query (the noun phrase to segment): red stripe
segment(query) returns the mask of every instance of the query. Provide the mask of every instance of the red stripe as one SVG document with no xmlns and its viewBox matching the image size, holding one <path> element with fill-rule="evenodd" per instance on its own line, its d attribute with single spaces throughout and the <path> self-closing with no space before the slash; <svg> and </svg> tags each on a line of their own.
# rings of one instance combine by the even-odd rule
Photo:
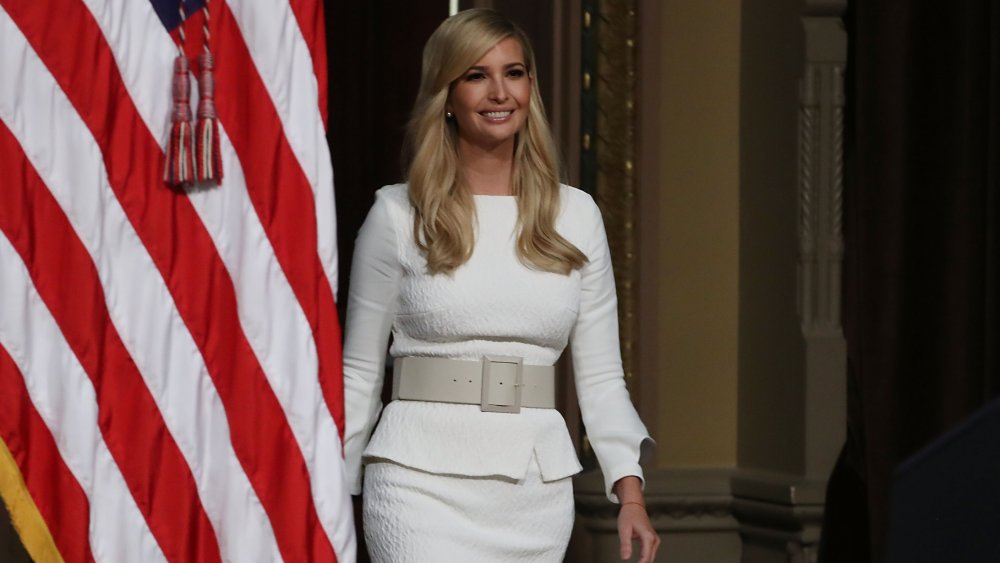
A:
<svg viewBox="0 0 1000 563">
<path fill-rule="evenodd" d="M 0 226 L 26 265 L 34 285 L 93 384 L 96 393 L 99 412 L 98 423 L 107 445 L 150 528 L 168 559 L 180 561 L 221 561 L 219 547 L 213 529 L 201 504 L 193 477 L 185 460 L 169 432 L 141 375 L 120 339 L 107 310 L 99 277 L 91 258 L 62 210 L 21 150 L 13 133 L 0 121 L 0 169 L 4 170 L 7 181 L 0 193 Z"/>
<path fill-rule="evenodd" d="M 216 59 L 224 62 L 216 72 L 216 96 L 220 122 L 229 134 L 244 171 L 249 195 L 284 272 L 312 330 L 319 357 L 319 376 L 325 399 L 342 437 L 344 425 L 343 414 L 343 386 L 341 370 L 340 330 L 333 294 L 319 259 L 315 205 L 312 189 L 284 134 L 280 120 L 243 40 L 241 33 L 227 4 L 213 12 L 211 34 L 218 37 Z"/>
<path fill-rule="evenodd" d="M 226 411 L 234 449 L 271 522 L 283 559 L 298 561 L 335 561 L 334 549 L 320 525 L 311 496 L 310 483 L 304 460 L 282 411 L 240 326 L 233 283 L 187 196 L 171 192 L 162 182 L 163 150 L 149 133 L 128 95 L 100 29 L 79 0 L 51 0 L 45 3 L 4 0 L 10 12 L 87 124 L 102 150 L 112 189 L 167 284 L 182 317 L 201 352 Z M 263 144 L 271 144 L 265 131 L 254 131 L 248 136 Z M 164 73 L 164 85 L 169 82 L 169 73 Z"/>
<path fill-rule="evenodd" d="M 290 5 L 311 54 L 314 70 L 318 83 L 318 97 L 319 109 L 324 127 L 328 127 L 328 111 L 327 102 L 328 90 L 327 57 L 325 35 L 325 24 L 323 3 L 316 0 L 290 0 Z"/>
<path fill-rule="evenodd" d="M 29 492 L 47 526 L 64 561 L 94 562 L 88 537 L 89 523 L 89 503 L 83 490 L 65 463 L 50 431 L 32 403 L 20 371 L 5 349 L 0 345 L 0 418 L 0 438 L 5 442 L 22 474 Z"/>
</svg>

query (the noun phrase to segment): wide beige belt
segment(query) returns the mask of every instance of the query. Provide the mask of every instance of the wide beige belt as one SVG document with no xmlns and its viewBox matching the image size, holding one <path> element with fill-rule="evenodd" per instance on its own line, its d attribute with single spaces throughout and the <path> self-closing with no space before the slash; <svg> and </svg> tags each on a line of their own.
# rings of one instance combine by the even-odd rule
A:
<svg viewBox="0 0 1000 563">
<path fill-rule="evenodd" d="M 553 366 L 541 366 L 523 365 L 523 358 L 502 356 L 485 356 L 481 361 L 426 357 L 404 357 L 395 359 L 393 369 L 393 399 L 455 403 L 480 405 L 482 412 L 518 413 L 521 407 L 542 408 L 555 408 L 555 371 Z"/>
</svg>

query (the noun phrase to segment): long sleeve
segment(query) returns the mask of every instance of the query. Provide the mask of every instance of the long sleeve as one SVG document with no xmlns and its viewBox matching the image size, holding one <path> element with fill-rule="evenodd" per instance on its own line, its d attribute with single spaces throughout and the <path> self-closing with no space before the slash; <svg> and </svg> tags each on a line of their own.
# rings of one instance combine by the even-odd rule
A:
<svg viewBox="0 0 1000 563">
<path fill-rule="evenodd" d="M 357 237 L 352 264 L 350 288 L 347 307 L 343 361 L 346 427 L 344 448 L 347 478 L 353 494 L 361 494 L 361 457 L 382 407 L 380 396 L 383 382 L 388 341 L 402 273 L 398 251 L 398 241 L 388 198 L 380 191 Z"/>
<path fill-rule="evenodd" d="M 614 483 L 622 477 L 633 475 L 642 479 L 643 475 L 639 462 L 641 454 L 654 444 L 631 402 L 624 380 L 619 343 L 616 290 L 607 239 L 599 209 L 592 201 L 588 201 L 587 212 L 591 216 L 582 218 L 581 222 L 592 226 L 589 248 L 581 248 L 590 260 L 581 270 L 581 294 L 580 311 L 571 336 L 571 348 L 577 391 L 583 419 L 589 439 L 603 472 L 608 498 L 614 502 L 619 502 L 612 490 Z"/>
</svg>

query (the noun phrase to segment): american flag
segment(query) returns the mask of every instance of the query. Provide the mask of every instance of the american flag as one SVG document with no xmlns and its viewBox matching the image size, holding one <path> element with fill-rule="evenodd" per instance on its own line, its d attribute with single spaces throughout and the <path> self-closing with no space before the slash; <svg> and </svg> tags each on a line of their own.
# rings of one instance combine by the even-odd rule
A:
<svg viewBox="0 0 1000 563">
<path fill-rule="evenodd" d="M 172 68 L 178 53 L 178 24 L 187 31 L 184 49 L 194 57 L 203 46 L 204 0 L 184 2 L 187 19 L 182 25 L 177 0 L 0 0 L 0 490 L 28 553 L 40 561 L 354 561 L 354 526 L 342 459 L 343 408 L 339 327 L 335 305 L 336 255 L 332 168 L 326 138 L 326 59 L 322 0 L 210 0 L 206 33 L 215 59 L 215 98 L 221 130 L 222 185 L 175 189 L 164 184 L 164 151 L 170 131 Z"/>
</svg>

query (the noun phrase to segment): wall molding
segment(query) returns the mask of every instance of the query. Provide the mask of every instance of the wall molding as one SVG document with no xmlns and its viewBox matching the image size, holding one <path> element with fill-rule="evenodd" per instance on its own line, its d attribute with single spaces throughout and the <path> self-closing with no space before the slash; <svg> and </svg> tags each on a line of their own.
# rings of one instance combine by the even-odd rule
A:
<svg viewBox="0 0 1000 563">
<path fill-rule="evenodd" d="M 686 538 L 688 551 L 698 559 L 677 559 L 689 562 L 735 563 L 749 561 L 781 561 L 789 563 L 814 563 L 820 537 L 826 482 L 791 474 L 735 469 L 666 469 L 646 472 L 646 503 L 652 522 L 666 544 L 676 538 Z M 579 524 L 591 538 L 594 561 L 604 561 L 596 554 L 606 554 L 617 548 L 617 507 L 604 496 L 603 481 L 599 472 L 589 471 L 574 478 L 576 505 Z M 741 546 L 724 560 L 713 554 L 714 544 L 728 534 Z"/>
<path fill-rule="evenodd" d="M 740 525 L 740 531 L 746 553 L 756 553 L 759 560 L 774 561 L 786 561 L 790 563 L 815 563 L 819 545 L 824 509 L 826 479 L 811 479 L 785 474 L 754 471 L 742 471 L 732 480 L 733 512 Z"/>
</svg>

